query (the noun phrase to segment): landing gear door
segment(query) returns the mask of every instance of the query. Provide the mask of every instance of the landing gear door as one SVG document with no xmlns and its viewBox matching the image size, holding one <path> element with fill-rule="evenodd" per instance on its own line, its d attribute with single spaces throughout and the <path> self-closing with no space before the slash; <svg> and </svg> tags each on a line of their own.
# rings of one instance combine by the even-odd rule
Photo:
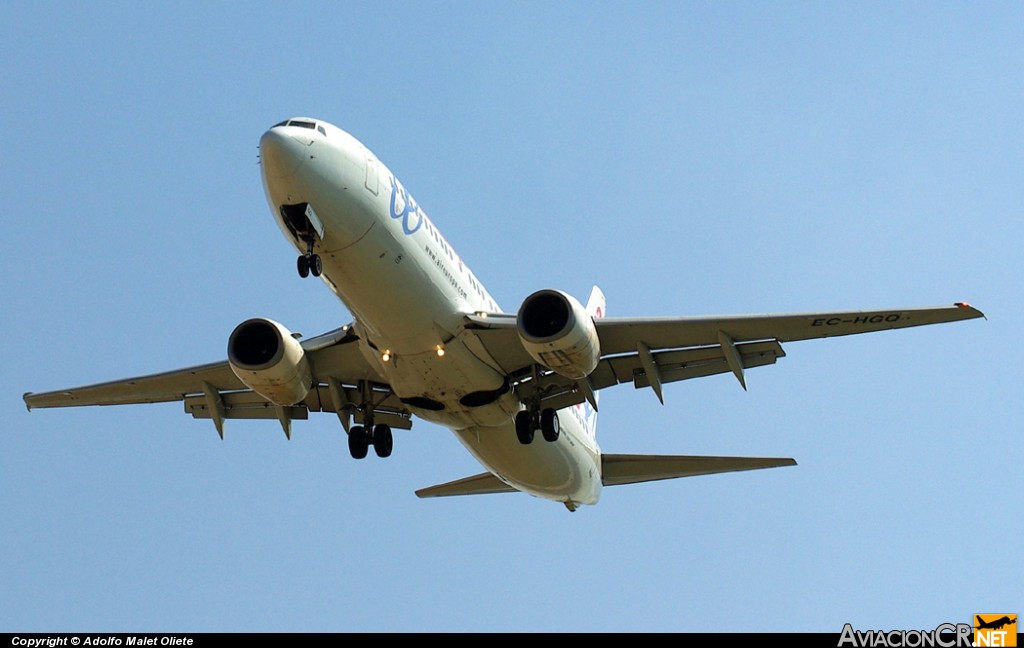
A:
<svg viewBox="0 0 1024 648">
<path fill-rule="evenodd" d="M 378 169 L 376 161 L 371 155 L 366 155 L 366 171 L 365 188 L 374 195 L 378 195 Z"/>
<path fill-rule="evenodd" d="M 311 204 L 307 204 L 305 214 L 309 222 L 321 240 L 323 240 L 324 232 L 324 228 L 322 222 L 314 210 Z"/>
</svg>

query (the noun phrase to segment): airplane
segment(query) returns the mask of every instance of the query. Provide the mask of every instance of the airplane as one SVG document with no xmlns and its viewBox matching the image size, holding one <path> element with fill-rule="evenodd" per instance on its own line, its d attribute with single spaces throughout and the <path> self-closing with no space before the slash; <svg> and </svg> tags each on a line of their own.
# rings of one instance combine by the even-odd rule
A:
<svg viewBox="0 0 1024 648">
<path fill-rule="evenodd" d="M 774 363 L 785 354 L 780 343 L 979 318 L 984 313 L 961 301 L 950 306 L 869 311 L 694 317 L 606 317 L 606 299 L 596 286 L 585 305 L 565 292 L 548 288 L 530 294 L 513 314 L 502 310 L 405 187 L 370 150 L 349 133 L 321 119 L 298 117 L 282 121 L 264 132 L 259 143 L 261 175 L 270 210 L 283 233 L 298 251 L 298 275 L 318 277 L 346 306 L 355 321 L 305 341 L 275 320 L 259 317 L 241 322 L 228 337 L 227 360 L 162 373 L 23 396 L 28 409 L 179 401 L 194 418 L 211 419 L 222 440 L 227 419 L 277 419 L 290 440 L 293 421 L 307 419 L 311 412 L 333 412 L 341 419 L 352 458 L 365 459 L 371 446 L 378 458 L 392 455 L 394 429 L 410 429 L 414 417 L 450 428 L 486 472 L 416 491 L 420 498 L 519 491 L 564 504 L 569 511 L 598 502 L 602 487 L 682 477 L 796 465 L 793 458 L 605 454 L 597 443 L 596 426 L 600 390 L 622 383 L 651 389 L 662 404 L 665 384 L 730 372 L 746 390 L 745 370 Z"/>
<path fill-rule="evenodd" d="M 1016 616 L 1012 620 L 1007 614 L 1001 617 L 990 621 L 985 621 L 980 615 L 976 615 L 976 618 L 979 625 L 975 626 L 975 629 L 1000 629 L 1007 625 L 1016 623 Z"/>
</svg>

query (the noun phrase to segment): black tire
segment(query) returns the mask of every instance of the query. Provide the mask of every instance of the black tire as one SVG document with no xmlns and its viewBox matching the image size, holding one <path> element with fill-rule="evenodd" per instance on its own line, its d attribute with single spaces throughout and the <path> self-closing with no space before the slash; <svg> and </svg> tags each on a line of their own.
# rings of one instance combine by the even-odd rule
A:
<svg viewBox="0 0 1024 648">
<path fill-rule="evenodd" d="M 520 443 L 524 445 L 528 445 L 532 443 L 535 433 L 533 427 L 529 410 L 524 410 L 517 413 L 515 420 L 515 424 L 517 437 Z"/>
<path fill-rule="evenodd" d="M 314 254 L 309 257 L 309 262 L 310 274 L 315 277 L 321 276 L 323 268 L 322 261 L 318 254 Z"/>
<path fill-rule="evenodd" d="M 362 426 L 357 425 L 350 428 L 348 435 L 348 443 L 351 456 L 355 459 L 362 459 L 366 457 L 368 452 L 368 442 L 365 430 Z"/>
<path fill-rule="evenodd" d="M 304 255 L 300 255 L 297 260 L 297 267 L 298 273 L 300 277 L 305 278 L 309 276 L 310 271 L 310 267 L 309 258 Z"/>
<path fill-rule="evenodd" d="M 554 442 L 559 438 L 560 432 L 560 425 L 557 413 L 554 409 L 548 408 L 541 411 L 541 429 L 543 437 L 547 442 Z"/>
<path fill-rule="evenodd" d="M 392 454 L 393 444 L 393 438 L 392 431 L 389 425 L 385 424 L 377 424 L 373 430 L 373 444 L 375 452 L 379 458 L 387 458 Z"/>
</svg>

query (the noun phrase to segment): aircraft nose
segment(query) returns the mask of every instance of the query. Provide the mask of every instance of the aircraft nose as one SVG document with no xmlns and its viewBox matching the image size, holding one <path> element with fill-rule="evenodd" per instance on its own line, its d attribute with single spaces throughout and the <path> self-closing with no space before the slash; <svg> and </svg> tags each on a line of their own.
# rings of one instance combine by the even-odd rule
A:
<svg viewBox="0 0 1024 648">
<path fill-rule="evenodd" d="M 293 175 L 305 159 L 305 143 L 298 140 L 287 133 L 285 127 L 274 127 L 264 133 L 260 140 L 260 159 L 264 174 L 269 177 L 284 178 Z"/>
</svg>

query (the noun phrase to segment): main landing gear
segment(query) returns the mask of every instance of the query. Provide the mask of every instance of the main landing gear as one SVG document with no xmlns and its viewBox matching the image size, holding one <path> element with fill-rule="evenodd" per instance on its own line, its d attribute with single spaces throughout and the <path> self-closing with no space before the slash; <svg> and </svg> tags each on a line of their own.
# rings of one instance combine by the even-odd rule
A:
<svg viewBox="0 0 1024 648">
<path fill-rule="evenodd" d="M 377 456 L 381 458 L 389 457 L 392 453 L 393 447 L 393 437 L 391 427 L 384 423 L 374 425 L 374 413 L 376 405 L 374 398 L 373 386 L 369 381 L 360 380 L 358 388 L 361 393 L 362 404 L 357 408 L 362 414 L 362 425 L 347 425 L 351 411 L 346 411 L 343 421 L 348 431 L 348 445 L 351 456 L 355 459 L 362 459 L 367 456 L 369 446 L 372 445 Z M 332 390 L 339 387 L 332 382 Z"/>
<path fill-rule="evenodd" d="M 352 426 L 348 433 L 348 443 L 351 456 L 355 459 L 362 459 L 367 456 L 369 446 L 372 445 L 377 456 L 383 458 L 390 457 L 393 447 L 393 438 L 390 426 L 385 424 L 363 426 L 359 425 Z"/>
<path fill-rule="evenodd" d="M 307 254 L 298 256 L 297 263 L 297 269 L 300 277 L 305 278 L 311 274 L 315 277 L 319 277 L 322 273 L 322 261 L 320 257 L 313 252 L 313 242 L 310 238 L 307 242 Z"/>
<path fill-rule="evenodd" d="M 517 438 L 522 445 L 530 445 L 535 437 L 535 431 L 539 429 L 545 441 L 550 442 L 556 441 L 560 434 L 560 427 L 557 413 L 554 409 L 548 408 L 543 409 L 532 408 L 516 413 L 515 423 Z"/>
</svg>

